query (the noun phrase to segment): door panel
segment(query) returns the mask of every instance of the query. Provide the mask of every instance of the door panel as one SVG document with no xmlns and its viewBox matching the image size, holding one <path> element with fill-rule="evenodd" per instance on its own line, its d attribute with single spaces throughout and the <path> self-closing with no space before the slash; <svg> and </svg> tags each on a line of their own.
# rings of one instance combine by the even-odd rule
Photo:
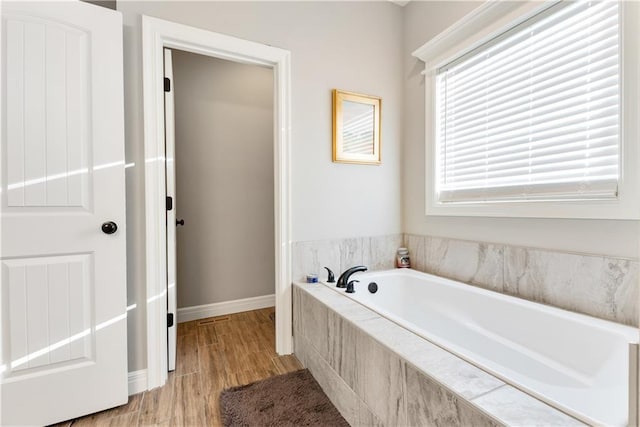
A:
<svg viewBox="0 0 640 427">
<path fill-rule="evenodd" d="M 91 94 L 88 87 L 89 79 L 90 50 L 87 42 L 88 32 L 55 23 L 33 21 L 25 17 L 5 19 L 7 46 L 6 78 L 7 145 L 8 207 L 37 206 L 81 206 L 84 199 L 83 188 L 87 189 L 88 140 L 87 115 L 91 110 Z"/>
<path fill-rule="evenodd" d="M 91 323 L 94 310 L 91 306 L 93 286 L 90 276 L 92 258 L 91 254 L 8 260 L 1 262 L 6 271 L 4 284 L 9 288 L 4 309 L 8 311 L 8 325 L 11 339 L 10 352 L 11 364 L 6 367 L 5 379 L 42 367 L 77 359 L 86 360 L 92 359 L 92 335 L 88 332 L 97 325 Z"/>
<path fill-rule="evenodd" d="M 0 372 L 2 380 L 0 424 L 51 424 L 127 402 L 126 289 L 123 93 L 122 70 L 122 22 L 120 13 L 83 2 L 2 2 L 2 135 L 0 172 L 1 242 L 0 248 L 2 340 Z M 119 226 L 115 234 L 102 233 L 101 224 L 112 220 Z"/>
</svg>

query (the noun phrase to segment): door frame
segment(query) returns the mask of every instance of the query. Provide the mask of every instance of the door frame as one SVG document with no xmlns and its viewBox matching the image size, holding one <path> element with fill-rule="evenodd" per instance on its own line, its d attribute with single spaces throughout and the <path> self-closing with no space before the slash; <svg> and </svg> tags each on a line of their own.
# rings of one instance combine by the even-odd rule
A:
<svg viewBox="0 0 640 427">
<path fill-rule="evenodd" d="M 172 48 L 241 63 L 268 66 L 274 70 L 274 182 L 275 250 L 276 352 L 280 354 L 291 354 L 293 345 L 292 326 L 290 224 L 290 177 L 291 103 L 290 51 L 160 19 L 142 15 L 144 129 L 146 249 L 147 375 L 147 389 L 163 386 L 167 379 L 166 288 L 166 234 L 164 118 L 164 93 L 163 48 Z"/>
</svg>

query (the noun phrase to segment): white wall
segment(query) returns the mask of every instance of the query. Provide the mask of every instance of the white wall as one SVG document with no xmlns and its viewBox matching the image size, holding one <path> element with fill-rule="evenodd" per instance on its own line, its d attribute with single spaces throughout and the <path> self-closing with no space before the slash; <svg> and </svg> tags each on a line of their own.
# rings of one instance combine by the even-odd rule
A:
<svg viewBox="0 0 640 427">
<path fill-rule="evenodd" d="M 403 203 L 404 232 L 409 233 L 507 244 L 582 253 L 635 258 L 639 257 L 638 238 L 640 230 L 640 221 L 495 218 L 443 217 L 426 217 L 425 212 L 425 160 L 424 80 L 420 73 L 424 68 L 424 63 L 410 56 L 412 52 L 482 3 L 478 2 L 449 2 L 441 1 L 415 2 L 409 3 L 404 9 L 404 44 L 402 61 L 404 65 L 404 108 Z"/>
<path fill-rule="evenodd" d="M 177 228 L 177 301 L 180 308 L 273 294 L 275 286 L 273 153 L 273 100 L 274 86 L 272 69 L 228 61 L 175 50 L 173 56 L 176 139 L 176 216 L 185 220 L 185 225 Z"/>
<path fill-rule="evenodd" d="M 401 182 L 402 74 L 402 8 L 387 1 L 359 2 L 218 2 L 121 1 L 116 4 L 123 14 L 125 49 L 124 65 L 127 162 L 136 165 L 127 169 L 127 199 L 129 304 L 137 303 L 139 307 L 129 313 L 129 370 L 134 371 L 146 367 L 145 302 L 145 285 L 144 166 L 140 28 L 141 13 L 290 50 L 292 54 L 292 180 L 292 240 L 299 241 L 401 233 L 402 229 L 400 186 Z M 382 100 L 382 166 L 336 164 L 331 162 L 331 92 L 334 88 L 380 96 Z"/>
</svg>

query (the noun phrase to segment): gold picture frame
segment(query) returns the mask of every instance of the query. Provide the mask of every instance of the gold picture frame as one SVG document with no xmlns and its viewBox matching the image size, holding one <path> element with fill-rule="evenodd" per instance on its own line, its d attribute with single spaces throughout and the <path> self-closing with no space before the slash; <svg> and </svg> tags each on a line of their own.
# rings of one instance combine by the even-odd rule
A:
<svg viewBox="0 0 640 427">
<path fill-rule="evenodd" d="M 358 164 L 379 165 L 381 161 L 381 143 L 380 139 L 381 113 L 381 98 L 373 96 L 333 89 L 333 162 Z"/>
</svg>

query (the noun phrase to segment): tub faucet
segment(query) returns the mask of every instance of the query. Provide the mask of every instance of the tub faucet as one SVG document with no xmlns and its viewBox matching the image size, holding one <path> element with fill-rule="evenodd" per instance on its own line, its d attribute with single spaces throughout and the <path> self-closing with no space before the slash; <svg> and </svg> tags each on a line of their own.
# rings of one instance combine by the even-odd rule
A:
<svg viewBox="0 0 640 427">
<path fill-rule="evenodd" d="M 328 276 L 327 282 L 330 283 L 335 283 L 335 279 L 333 271 L 329 268 L 325 266 L 324 268 L 327 270 Z"/>
<path fill-rule="evenodd" d="M 348 282 L 351 275 L 357 272 L 362 272 L 367 271 L 367 267 L 363 266 L 356 266 L 348 269 L 342 273 L 338 279 L 336 286 L 336 287 L 341 288 L 346 288 Z"/>
<path fill-rule="evenodd" d="M 359 280 L 352 280 L 347 283 L 346 293 L 355 293 L 354 284 L 355 282 L 359 283 Z"/>
</svg>

